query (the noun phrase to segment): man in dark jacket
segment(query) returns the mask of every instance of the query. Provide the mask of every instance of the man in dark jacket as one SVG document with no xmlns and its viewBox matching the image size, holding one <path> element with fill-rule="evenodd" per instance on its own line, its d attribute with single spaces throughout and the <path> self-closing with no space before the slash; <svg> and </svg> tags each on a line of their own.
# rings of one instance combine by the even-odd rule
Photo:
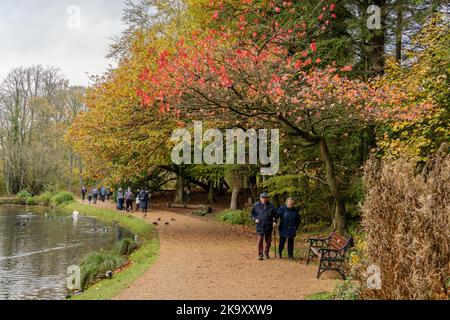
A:
<svg viewBox="0 0 450 320">
<path fill-rule="evenodd" d="M 269 202 L 269 196 L 266 192 L 260 195 L 260 201 L 253 206 L 252 213 L 252 218 L 256 225 L 256 229 L 258 237 L 258 246 L 259 260 L 270 259 L 269 253 L 272 241 L 272 236 L 273 228 L 277 213 L 275 208 L 273 204 Z M 264 249 L 264 241 L 266 245 Z"/>
<path fill-rule="evenodd" d="M 142 188 L 139 195 L 140 205 L 142 212 L 145 213 L 148 211 L 148 208 L 149 194 L 146 188 Z"/>
<path fill-rule="evenodd" d="M 291 197 L 286 201 L 286 206 L 280 207 L 277 214 L 277 218 L 280 219 L 279 230 L 280 234 L 279 257 L 281 260 L 286 241 L 288 242 L 288 249 L 289 259 L 294 259 L 294 243 L 297 231 L 300 225 L 300 217 L 298 209 L 294 207 L 294 201 Z"/>
<path fill-rule="evenodd" d="M 83 186 L 81 190 L 82 201 L 84 202 L 86 197 L 87 191 L 87 190 L 86 186 Z"/>
</svg>

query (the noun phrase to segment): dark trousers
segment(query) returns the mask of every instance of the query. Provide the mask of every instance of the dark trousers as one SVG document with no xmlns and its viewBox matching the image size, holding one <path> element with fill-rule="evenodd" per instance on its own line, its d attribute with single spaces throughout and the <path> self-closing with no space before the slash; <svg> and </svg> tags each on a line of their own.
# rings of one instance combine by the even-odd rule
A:
<svg viewBox="0 0 450 320">
<path fill-rule="evenodd" d="M 85 193 L 82 193 L 82 200 L 84 203 L 86 195 Z"/>
<path fill-rule="evenodd" d="M 134 203 L 133 199 L 127 199 L 126 202 L 126 211 L 133 211 L 133 201 Z"/>
<path fill-rule="evenodd" d="M 124 199 L 118 199 L 118 209 L 119 211 L 123 211 L 124 207 Z"/>
<path fill-rule="evenodd" d="M 280 237 L 279 253 L 281 256 L 283 252 L 285 247 L 286 241 L 288 242 L 288 251 L 289 257 L 293 257 L 294 255 L 294 238 L 288 238 Z"/>
<path fill-rule="evenodd" d="M 272 234 L 258 234 L 258 249 L 259 255 L 263 255 L 264 253 L 268 254 L 270 251 L 270 249 L 272 241 Z M 264 245 L 264 241 L 265 243 L 265 248 Z"/>
</svg>

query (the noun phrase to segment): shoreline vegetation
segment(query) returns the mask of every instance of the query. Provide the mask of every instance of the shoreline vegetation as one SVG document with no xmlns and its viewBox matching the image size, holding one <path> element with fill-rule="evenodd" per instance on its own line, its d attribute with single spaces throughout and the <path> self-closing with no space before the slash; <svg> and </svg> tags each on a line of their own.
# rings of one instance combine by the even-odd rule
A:
<svg viewBox="0 0 450 320">
<path fill-rule="evenodd" d="M 104 279 L 94 284 L 81 294 L 73 297 L 69 300 L 111 300 L 129 285 L 138 279 L 157 259 L 159 252 L 159 238 L 156 228 L 152 225 L 140 219 L 130 215 L 124 215 L 109 209 L 97 208 L 87 205 L 72 202 L 64 205 L 59 208 L 65 212 L 69 213 L 76 211 L 83 215 L 91 216 L 108 223 L 116 223 L 132 232 L 137 237 L 139 246 L 128 258 L 128 262 L 125 268 L 113 275 L 113 279 Z"/>
<path fill-rule="evenodd" d="M 152 225 L 142 220 L 131 215 L 125 215 L 109 209 L 97 208 L 87 205 L 74 202 L 73 195 L 71 200 L 67 193 L 59 193 L 51 197 L 45 196 L 51 201 L 35 201 L 30 199 L 39 199 L 43 196 L 28 198 L 30 197 L 0 198 L 0 205 L 19 205 L 51 207 L 62 211 L 62 212 L 70 214 L 77 210 L 81 215 L 93 217 L 107 223 L 116 223 L 134 234 L 137 238 L 138 248 L 127 257 L 124 266 L 119 268 L 119 272 L 113 274 L 112 279 L 103 279 L 90 286 L 82 293 L 69 298 L 69 300 L 112 300 L 116 296 L 124 289 L 140 277 L 157 260 L 160 245 L 159 238 L 156 228 Z M 68 202 L 63 202 L 56 205 L 56 199 L 66 198 Z M 94 252 L 87 256 L 84 260 L 96 255 Z"/>
</svg>

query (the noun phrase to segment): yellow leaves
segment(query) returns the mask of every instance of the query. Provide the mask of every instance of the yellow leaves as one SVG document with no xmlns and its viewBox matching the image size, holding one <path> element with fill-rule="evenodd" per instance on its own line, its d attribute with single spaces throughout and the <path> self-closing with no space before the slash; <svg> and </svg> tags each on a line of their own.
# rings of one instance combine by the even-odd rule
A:
<svg viewBox="0 0 450 320">
<path fill-rule="evenodd" d="M 404 121 L 402 122 L 398 122 L 394 123 L 393 128 L 392 126 L 392 130 L 395 132 L 398 132 L 402 130 L 408 126 L 409 124 L 408 122 Z"/>
</svg>

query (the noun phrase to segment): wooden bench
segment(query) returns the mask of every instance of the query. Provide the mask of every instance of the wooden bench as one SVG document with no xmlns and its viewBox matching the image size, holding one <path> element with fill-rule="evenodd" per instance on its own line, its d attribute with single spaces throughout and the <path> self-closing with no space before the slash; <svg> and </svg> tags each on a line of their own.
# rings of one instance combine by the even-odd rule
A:
<svg viewBox="0 0 450 320">
<path fill-rule="evenodd" d="M 352 245 L 353 241 L 352 237 L 348 238 L 348 239 L 333 232 L 329 237 L 325 238 L 309 239 L 310 248 L 309 250 L 307 266 L 313 257 L 317 256 L 320 260 L 317 278 L 318 280 L 325 271 L 332 270 L 339 272 L 345 281 L 346 276 L 344 270 L 345 256 Z"/>
</svg>

